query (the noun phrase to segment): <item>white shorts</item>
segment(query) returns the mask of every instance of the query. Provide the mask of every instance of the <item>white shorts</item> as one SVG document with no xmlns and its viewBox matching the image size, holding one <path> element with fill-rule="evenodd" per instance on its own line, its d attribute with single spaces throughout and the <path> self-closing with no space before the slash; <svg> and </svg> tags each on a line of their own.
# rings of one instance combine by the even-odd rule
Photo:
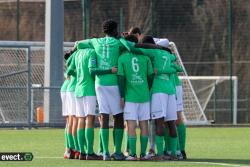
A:
<svg viewBox="0 0 250 167">
<path fill-rule="evenodd" d="M 177 120 L 176 103 L 176 99 L 175 95 L 168 95 L 164 93 L 156 93 L 152 95 L 151 104 L 151 117 L 152 119 L 156 119 L 164 117 L 165 122 L 166 121 Z"/>
<path fill-rule="evenodd" d="M 96 96 L 85 96 L 83 97 L 76 97 L 76 117 L 85 117 L 89 115 L 96 115 Z"/>
<path fill-rule="evenodd" d="M 96 91 L 96 95 L 99 107 L 99 113 L 109 114 L 116 115 L 123 112 L 121 107 L 120 106 L 120 95 L 119 91 L 118 86 L 104 86 L 96 85 L 95 87 Z"/>
<path fill-rule="evenodd" d="M 76 113 L 76 98 L 74 94 L 74 92 L 66 92 L 66 94 L 68 102 L 68 110 L 67 108 L 68 112 L 68 115 L 75 115 Z"/>
<path fill-rule="evenodd" d="M 67 96 L 66 92 L 60 92 L 61 94 L 62 108 L 62 116 L 68 116 L 68 109 L 67 111 L 68 107 L 67 108 L 68 104 Z"/>
<path fill-rule="evenodd" d="M 176 95 L 177 101 L 176 99 L 177 107 L 177 112 L 182 112 L 184 108 L 183 105 L 183 89 L 181 85 L 177 86 L 176 87 Z"/>
<path fill-rule="evenodd" d="M 141 103 L 125 102 L 124 113 L 124 120 L 133 120 L 140 121 L 149 120 L 150 118 L 150 104 L 149 102 Z"/>
</svg>

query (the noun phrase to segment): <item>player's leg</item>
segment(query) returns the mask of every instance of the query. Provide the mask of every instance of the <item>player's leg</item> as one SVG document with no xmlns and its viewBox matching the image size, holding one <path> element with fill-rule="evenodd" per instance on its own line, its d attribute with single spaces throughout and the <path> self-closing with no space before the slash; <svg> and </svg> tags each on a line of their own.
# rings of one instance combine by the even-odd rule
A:
<svg viewBox="0 0 250 167">
<path fill-rule="evenodd" d="M 111 160 L 108 147 L 109 145 L 109 118 L 110 110 L 108 102 L 110 94 L 107 86 L 103 86 L 97 85 L 95 87 L 96 91 L 96 95 L 98 103 L 99 110 L 100 116 L 100 129 L 99 131 L 101 139 L 101 142 L 103 150 L 103 160 Z"/>
<path fill-rule="evenodd" d="M 99 128 L 98 137 L 99 137 L 98 142 L 98 154 L 99 156 L 103 156 L 103 144 L 102 143 L 101 132 Z M 98 120 L 100 124 L 101 121 L 101 117 L 102 116 L 98 115 Z"/>
<path fill-rule="evenodd" d="M 96 106 L 96 96 L 87 96 L 85 97 L 84 98 L 84 109 L 86 116 L 86 123 L 85 132 L 85 136 L 87 147 L 87 153 L 86 160 L 100 160 L 100 157 L 95 154 L 93 149 L 94 143 L 94 124 L 95 118 L 96 112 L 95 114 Z"/>
<path fill-rule="evenodd" d="M 131 161 L 135 161 L 137 160 L 136 149 L 136 131 L 137 121 L 133 120 L 127 120 L 128 130 L 128 140 L 130 149 L 130 153 L 128 157 L 126 157 L 126 160 Z"/>
<path fill-rule="evenodd" d="M 148 121 L 150 118 L 150 103 L 148 102 L 144 102 L 146 103 L 139 103 L 138 116 L 139 123 L 140 129 L 140 145 L 141 147 L 140 160 L 151 160 L 146 156 L 146 152 L 148 141 L 149 136 L 148 125 Z"/>
<path fill-rule="evenodd" d="M 128 137 L 127 123 L 125 120 L 124 124 L 124 128 L 125 142 L 125 146 L 124 155 L 127 156 L 129 155 L 129 150 Z"/>
<path fill-rule="evenodd" d="M 77 98 L 76 99 L 76 114 L 77 122 L 76 139 L 75 144 L 79 145 L 78 146 L 79 154 L 80 152 L 79 159 L 81 160 L 85 160 L 86 158 L 86 153 L 85 146 L 86 148 L 85 133 L 85 116 L 83 101 L 83 97 L 79 97 Z M 75 125 L 76 121 L 72 124 L 74 124 L 73 128 Z"/>
<path fill-rule="evenodd" d="M 148 125 L 149 129 L 149 143 L 150 147 L 148 152 L 147 154 L 151 157 L 155 156 L 155 120 L 151 119 L 149 122 L 149 127 Z"/>
<path fill-rule="evenodd" d="M 68 148 L 69 156 L 68 158 L 71 159 L 75 157 L 75 147 L 73 135 L 73 119 L 74 115 L 75 115 L 73 110 L 74 110 L 73 102 L 71 93 L 73 92 L 68 92 L 66 93 L 67 99 L 67 104 L 68 104 L 67 108 L 69 116 L 68 117 L 68 122 L 67 137 L 69 145 L 69 150 Z"/>
<path fill-rule="evenodd" d="M 156 93 L 152 95 L 151 102 L 151 114 L 152 118 L 155 122 L 155 142 L 157 150 L 157 156 L 154 157 L 156 161 L 157 160 L 162 160 L 164 159 L 163 152 L 164 134 L 164 116 L 166 112 L 167 106 L 167 101 L 168 95 L 164 93 Z"/>
<path fill-rule="evenodd" d="M 100 128 L 101 140 L 103 148 L 103 160 L 111 160 L 110 158 L 109 151 L 108 146 L 109 148 L 109 114 L 101 113 L 100 122 Z"/>
<path fill-rule="evenodd" d="M 125 160 L 127 160 L 132 161 L 137 160 L 136 149 L 136 129 L 138 116 L 137 109 L 137 104 L 135 103 L 129 102 L 125 102 L 124 111 L 124 120 L 126 121 L 128 133 L 128 142 L 130 150 L 129 154 L 126 158 Z"/>
<path fill-rule="evenodd" d="M 78 140 L 77 136 L 78 122 L 78 117 L 76 115 L 76 98 L 74 94 L 73 92 L 72 97 L 72 109 L 74 113 L 73 119 L 72 132 L 74 142 L 76 154 L 75 152 L 75 159 L 79 159 L 80 152 Z"/>
<path fill-rule="evenodd" d="M 108 89 L 110 94 L 108 98 L 109 98 L 108 102 L 109 104 L 110 110 L 113 116 L 114 120 L 113 138 L 114 142 L 114 152 L 111 157 L 115 160 L 124 160 L 125 157 L 124 156 L 121 150 L 122 142 L 123 138 L 124 126 L 124 121 L 123 112 L 120 106 L 120 95 L 119 91 L 118 86 L 110 86 Z"/>
<path fill-rule="evenodd" d="M 168 99 L 167 101 L 168 103 L 167 110 L 165 118 L 165 125 L 168 129 L 169 135 L 168 141 L 169 145 L 168 148 L 169 146 L 170 155 L 169 159 L 172 160 L 178 160 L 176 155 L 177 143 L 177 133 L 176 122 L 177 118 L 176 105 L 176 99 L 175 95 L 168 95 Z"/>
<path fill-rule="evenodd" d="M 177 101 L 177 119 L 176 123 L 178 135 L 179 143 L 179 147 L 181 154 L 183 157 L 183 159 L 187 159 L 186 153 L 185 151 L 186 135 L 186 126 L 183 120 L 183 115 L 182 117 L 183 111 L 183 97 L 182 99 L 183 93 L 182 87 L 181 85 L 176 87 Z"/>
</svg>

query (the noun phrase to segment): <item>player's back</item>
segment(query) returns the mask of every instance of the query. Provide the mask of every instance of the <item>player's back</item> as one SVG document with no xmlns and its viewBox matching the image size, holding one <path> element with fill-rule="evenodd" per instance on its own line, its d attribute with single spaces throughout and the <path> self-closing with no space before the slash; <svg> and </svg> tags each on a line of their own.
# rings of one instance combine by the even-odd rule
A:
<svg viewBox="0 0 250 167">
<path fill-rule="evenodd" d="M 134 102 L 135 97 L 141 96 L 140 97 L 142 98 L 137 98 L 137 102 L 144 102 L 148 100 L 149 98 L 149 90 L 148 86 L 147 77 L 149 75 L 148 70 L 148 68 L 150 65 L 152 70 L 152 66 L 150 60 L 147 56 L 133 54 L 133 53 L 126 51 L 119 58 L 118 63 L 118 76 L 121 71 L 125 72 L 124 73 L 125 79 L 126 80 L 125 93 L 125 100 L 128 101 Z M 123 68 L 122 70 L 120 69 L 119 68 Z"/>
<path fill-rule="evenodd" d="M 94 82 L 94 81 L 89 71 L 90 57 L 94 54 L 95 56 L 95 51 L 92 49 L 80 49 L 78 54 L 75 60 L 76 69 L 77 73 L 77 81 L 75 93 L 77 97 L 95 95 Z"/>
</svg>

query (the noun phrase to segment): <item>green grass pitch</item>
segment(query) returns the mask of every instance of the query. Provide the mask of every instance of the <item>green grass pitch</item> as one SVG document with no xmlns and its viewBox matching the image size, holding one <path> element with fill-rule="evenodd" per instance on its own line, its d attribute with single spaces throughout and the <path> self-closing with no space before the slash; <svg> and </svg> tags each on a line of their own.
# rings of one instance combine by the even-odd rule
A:
<svg viewBox="0 0 250 167">
<path fill-rule="evenodd" d="M 104 167 L 127 167 L 131 166 L 140 167 L 162 167 L 160 166 L 169 167 L 173 166 L 176 167 L 181 166 L 185 167 L 222 166 L 234 166 L 232 167 L 250 166 L 250 128 L 187 128 L 187 141 L 186 148 L 188 157 L 188 161 L 168 162 L 142 162 L 112 161 L 108 162 L 104 161 L 90 161 L 68 160 L 63 159 L 64 145 L 64 129 L 52 129 L 42 128 L 44 129 L 32 130 L 14 130 L 0 129 L 0 152 L 32 152 L 34 156 L 33 161 L 29 162 L 0 162 L 0 166 L 33 166 L 37 167 L 48 166 L 54 167 L 58 166 L 62 167 L 65 166 Z M 110 150 L 112 151 L 112 145 L 111 134 L 110 137 Z M 140 147 L 137 139 L 137 141 L 137 147 Z M 95 139 L 97 139 L 97 129 Z M 97 144 L 96 140 L 95 147 Z M 136 150 L 139 151 L 139 148 Z"/>
</svg>

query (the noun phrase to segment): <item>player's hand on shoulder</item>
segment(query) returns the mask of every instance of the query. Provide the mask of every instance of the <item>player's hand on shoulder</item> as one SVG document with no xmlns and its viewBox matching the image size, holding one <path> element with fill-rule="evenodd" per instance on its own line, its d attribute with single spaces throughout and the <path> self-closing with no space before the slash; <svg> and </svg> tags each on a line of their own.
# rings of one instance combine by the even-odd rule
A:
<svg viewBox="0 0 250 167">
<path fill-rule="evenodd" d="M 112 73 L 116 74 L 114 73 L 117 73 L 117 66 L 115 66 L 111 69 Z"/>
</svg>

